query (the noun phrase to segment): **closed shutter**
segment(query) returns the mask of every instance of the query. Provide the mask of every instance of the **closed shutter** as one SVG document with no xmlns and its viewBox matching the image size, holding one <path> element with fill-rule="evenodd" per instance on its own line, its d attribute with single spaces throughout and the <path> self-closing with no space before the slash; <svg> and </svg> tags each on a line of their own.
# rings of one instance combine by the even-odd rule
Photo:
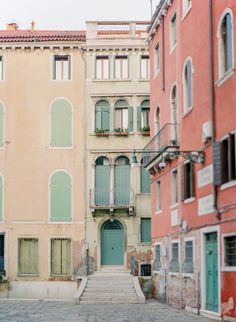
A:
<svg viewBox="0 0 236 322">
<path fill-rule="evenodd" d="M 118 205 L 129 205 L 130 203 L 130 165 L 116 165 L 115 168 L 115 204 Z"/>
<path fill-rule="evenodd" d="M 142 127 L 141 115 L 142 111 L 142 107 L 140 106 L 138 106 L 137 109 L 137 131 L 140 131 Z"/>
<path fill-rule="evenodd" d="M 214 172 L 214 185 L 219 186 L 222 184 L 222 159 L 221 146 L 221 142 L 214 142 L 213 145 L 213 154 Z"/>
<path fill-rule="evenodd" d="M 190 197 L 194 197 L 195 195 L 195 179 L 194 166 L 194 162 L 191 162 L 190 160 L 190 183 L 189 181 L 190 187 Z"/>
<path fill-rule="evenodd" d="M 101 128 L 104 130 L 109 130 L 110 128 L 110 108 L 108 107 L 102 107 L 101 112 Z"/>
<path fill-rule="evenodd" d="M 186 66 L 187 70 L 187 85 L 186 83 L 187 87 L 187 106 L 189 109 L 192 105 L 192 66 L 191 61 L 188 61 Z"/>
<path fill-rule="evenodd" d="M 101 122 L 102 118 L 101 119 L 102 112 L 102 108 L 99 106 L 97 106 L 95 110 L 95 130 L 100 130 L 102 127 L 102 120 Z"/>
<path fill-rule="evenodd" d="M 143 165 L 144 164 L 141 164 L 140 171 L 141 176 L 140 177 L 141 183 L 141 187 L 140 192 L 143 193 L 150 193 L 150 175 L 148 171 L 146 171 Z"/>
<path fill-rule="evenodd" d="M 229 180 L 234 180 L 236 179 L 235 174 L 235 135 L 233 134 L 229 134 L 229 147 L 228 151 L 229 169 Z"/>
<path fill-rule="evenodd" d="M 185 170 L 186 168 L 184 163 L 181 167 L 181 188 L 182 192 L 181 190 L 182 201 L 184 201 L 186 198 L 186 175 Z"/>
<path fill-rule="evenodd" d="M 2 104 L 0 102 L 0 146 L 1 148 L 4 144 L 3 140 L 4 134 L 4 109 Z"/>
<path fill-rule="evenodd" d="M 150 242 L 151 240 L 151 219 L 149 218 L 141 218 L 141 242 Z"/>
<path fill-rule="evenodd" d="M 30 275 L 34 274 L 38 274 L 38 240 L 34 238 L 20 238 L 18 241 L 18 270 L 19 274 Z"/>
<path fill-rule="evenodd" d="M 51 204 L 50 211 L 50 215 L 51 221 L 70 221 L 71 219 L 71 180 L 70 176 L 66 173 L 62 171 L 59 171 L 52 176 L 51 181 L 51 188 L 50 186 L 51 191 L 50 200 Z"/>
<path fill-rule="evenodd" d="M 233 67 L 233 48 L 232 43 L 233 45 L 232 30 L 232 18 L 230 14 L 228 12 L 226 15 L 226 40 L 227 62 L 226 69 L 229 70 Z"/>
<path fill-rule="evenodd" d="M 110 201 L 110 165 L 96 165 L 95 170 L 95 204 L 98 205 L 109 205 Z"/>
<path fill-rule="evenodd" d="M 3 179 L 1 175 L 0 177 L 0 221 L 2 220 L 3 216 Z"/>
<path fill-rule="evenodd" d="M 129 105 L 128 112 L 128 128 L 129 132 L 132 132 L 133 130 L 133 107 L 130 107 Z"/>
</svg>

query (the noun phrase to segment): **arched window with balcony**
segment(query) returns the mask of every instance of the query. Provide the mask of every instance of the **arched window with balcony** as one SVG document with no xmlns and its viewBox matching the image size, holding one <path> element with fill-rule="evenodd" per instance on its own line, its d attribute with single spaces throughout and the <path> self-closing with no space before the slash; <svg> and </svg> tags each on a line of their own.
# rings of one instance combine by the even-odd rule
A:
<svg viewBox="0 0 236 322">
<path fill-rule="evenodd" d="M 97 206 L 104 205 L 102 206 L 109 205 L 110 201 L 110 163 L 108 158 L 102 156 L 98 158 L 97 157 L 95 164 L 95 205 Z"/>
<path fill-rule="evenodd" d="M 129 205 L 130 203 L 130 197 L 131 193 L 130 190 L 130 163 L 128 158 L 124 156 L 121 156 L 116 159 L 115 166 L 114 195 L 114 199 L 115 205 Z"/>
</svg>

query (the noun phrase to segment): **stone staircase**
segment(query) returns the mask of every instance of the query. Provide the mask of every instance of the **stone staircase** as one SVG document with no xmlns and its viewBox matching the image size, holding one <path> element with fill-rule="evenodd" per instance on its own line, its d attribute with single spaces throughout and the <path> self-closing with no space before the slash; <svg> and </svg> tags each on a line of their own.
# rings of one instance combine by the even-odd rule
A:
<svg viewBox="0 0 236 322">
<path fill-rule="evenodd" d="M 95 274 L 88 277 L 81 282 L 80 288 L 75 296 L 75 302 L 81 304 L 113 304 L 111 303 L 121 304 L 121 303 L 125 304 L 145 303 L 145 298 L 141 290 L 137 277 L 134 277 L 127 272 L 119 272 L 102 271 L 100 272 L 96 272 Z"/>
</svg>

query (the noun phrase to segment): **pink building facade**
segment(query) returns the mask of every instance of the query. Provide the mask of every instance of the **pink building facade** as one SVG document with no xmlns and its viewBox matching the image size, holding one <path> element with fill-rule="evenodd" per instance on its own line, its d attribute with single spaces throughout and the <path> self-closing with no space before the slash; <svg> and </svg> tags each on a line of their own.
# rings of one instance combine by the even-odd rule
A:
<svg viewBox="0 0 236 322">
<path fill-rule="evenodd" d="M 162 0 L 156 10 L 149 28 L 150 59 L 151 67 L 151 140 L 145 148 L 144 155 L 146 169 L 151 173 L 152 232 L 153 252 L 153 293 L 156 298 L 171 305 L 220 319 L 222 316 L 236 319 L 236 128 L 235 103 L 236 99 L 235 84 L 236 5 L 234 0 L 220 1 Z"/>
</svg>

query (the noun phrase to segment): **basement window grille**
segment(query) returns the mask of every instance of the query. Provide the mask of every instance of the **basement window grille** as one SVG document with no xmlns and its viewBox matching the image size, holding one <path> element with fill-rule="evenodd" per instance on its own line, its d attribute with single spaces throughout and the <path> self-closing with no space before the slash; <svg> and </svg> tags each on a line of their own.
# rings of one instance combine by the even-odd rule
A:
<svg viewBox="0 0 236 322">
<path fill-rule="evenodd" d="M 225 250 L 225 266 L 234 267 L 236 267 L 236 235 L 234 236 L 228 236 L 224 238 Z"/>
<path fill-rule="evenodd" d="M 140 275 L 143 276 L 151 276 L 151 265 L 149 264 L 141 264 L 140 267 Z"/>
</svg>

